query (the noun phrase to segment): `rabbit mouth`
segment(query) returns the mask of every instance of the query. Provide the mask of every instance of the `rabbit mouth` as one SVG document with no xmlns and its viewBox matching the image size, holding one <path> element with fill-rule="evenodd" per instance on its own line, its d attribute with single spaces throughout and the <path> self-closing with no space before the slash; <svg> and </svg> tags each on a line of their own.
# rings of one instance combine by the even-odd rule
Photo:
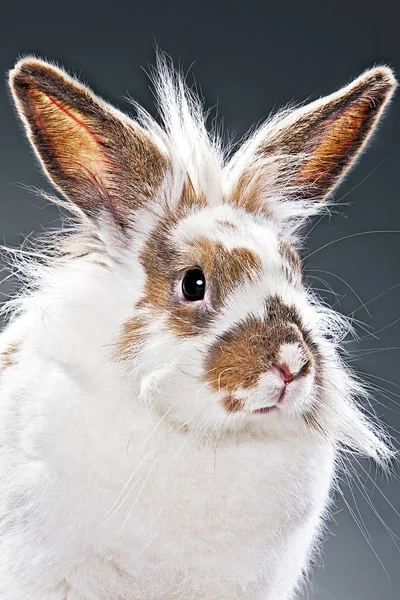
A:
<svg viewBox="0 0 400 600">
<path fill-rule="evenodd" d="M 252 411 L 254 413 L 263 414 L 268 413 L 275 409 L 278 409 L 279 407 L 278 405 L 283 401 L 286 391 L 286 384 L 282 389 L 279 394 L 279 396 L 275 404 L 272 405 L 259 408 Z"/>
</svg>

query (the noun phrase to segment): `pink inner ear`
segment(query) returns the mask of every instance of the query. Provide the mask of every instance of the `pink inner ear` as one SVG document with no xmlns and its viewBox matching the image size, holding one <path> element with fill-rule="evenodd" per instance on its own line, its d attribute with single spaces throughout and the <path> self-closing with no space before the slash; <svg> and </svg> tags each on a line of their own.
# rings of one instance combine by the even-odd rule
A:
<svg viewBox="0 0 400 600">
<path fill-rule="evenodd" d="M 55 183 L 73 199 L 77 193 L 76 201 L 92 213 L 99 212 L 100 205 L 107 209 L 113 216 L 116 222 L 125 225 L 125 219 L 126 207 L 118 195 L 113 195 L 112 166 L 108 156 L 104 150 L 104 143 L 101 137 L 94 131 L 94 127 L 75 109 L 66 106 L 61 102 L 31 86 L 27 93 L 30 114 L 28 119 L 34 123 L 33 132 L 35 139 L 35 146 L 45 166 Z M 41 151 L 44 145 L 45 152 Z"/>
<path fill-rule="evenodd" d="M 103 150 L 103 144 L 101 138 L 81 115 L 79 111 L 66 106 L 52 96 L 32 87 L 28 91 L 30 113 L 30 118 L 35 124 L 35 141 L 39 147 L 44 143 L 49 153 L 47 160 L 41 155 L 50 173 L 57 183 L 64 178 L 68 179 L 72 185 L 82 183 L 86 180 L 91 180 L 103 191 L 107 186 L 110 171 L 107 167 L 108 159 Z"/>
<path fill-rule="evenodd" d="M 255 146 L 249 145 L 242 173 L 238 174 L 231 193 L 231 202 L 251 212 L 262 212 L 272 216 L 276 204 L 275 197 L 283 197 L 311 201 L 322 200 L 333 190 L 366 143 L 396 85 L 392 73 L 386 67 L 370 70 L 345 88 L 304 108 L 296 109 L 290 114 L 266 127 L 264 138 L 261 134 Z"/>
<path fill-rule="evenodd" d="M 60 103 L 55 100 L 52 96 L 45 94 L 45 97 L 60 110 L 85 130 L 97 143 L 101 143 L 100 138 L 91 130 L 87 124 L 86 124 L 80 119 L 74 115 L 71 111 L 66 108 Z"/>
<path fill-rule="evenodd" d="M 311 195 L 315 190 L 316 195 L 323 197 L 336 183 L 358 153 L 367 139 L 373 125 L 376 114 L 376 109 L 370 97 L 361 96 L 331 116 L 323 124 L 314 134 L 316 141 L 298 176 L 299 181 L 309 186 Z"/>
<path fill-rule="evenodd" d="M 79 83 L 60 70 L 35 59 L 27 59 L 19 62 L 10 75 L 10 84 L 20 114 L 27 128 L 29 138 L 47 174 L 63 195 L 77 205 L 92 218 L 107 213 L 112 213 L 115 223 L 126 228 L 131 222 L 133 212 L 155 197 L 155 191 L 162 182 L 170 165 L 169 157 L 164 144 L 160 147 L 154 139 L 151 131 L 117 112 Z"/>
</svg>

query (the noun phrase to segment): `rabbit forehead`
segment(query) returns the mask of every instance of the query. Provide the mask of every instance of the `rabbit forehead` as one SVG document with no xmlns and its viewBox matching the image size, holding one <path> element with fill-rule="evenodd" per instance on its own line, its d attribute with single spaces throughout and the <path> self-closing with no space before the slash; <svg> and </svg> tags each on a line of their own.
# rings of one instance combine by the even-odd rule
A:
<svg viewBox="0 0 400 600">
<path fill-rule="evenodd" d="M 282 262 L 282 255 L 278 231 L 275 224 L 271 220 L 264 218 L 257 218 L 242 210 L 233 208 L 228 205 L 222 205 L 214 207 L 208 207 L 190 214 L 175 224 L 171 232 L 171 239 L 178 250 L 184 253 L 197 239 L 206 239 L 214 245 L 218 244 L 226 250 L 228 257 L 231 252 L 233 256 L 236 249 L 246 249 L 255 256 L 264 269 L 271 267 L 278 267 Z"/>
</svg>

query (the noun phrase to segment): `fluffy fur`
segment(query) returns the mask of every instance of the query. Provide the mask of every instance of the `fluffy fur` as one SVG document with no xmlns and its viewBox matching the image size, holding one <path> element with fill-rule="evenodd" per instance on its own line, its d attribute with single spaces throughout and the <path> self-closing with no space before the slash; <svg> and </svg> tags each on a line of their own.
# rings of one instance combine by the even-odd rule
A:
<svg viewBox="0 0 400 600">
<path fill-rule="evenodd" d="M 391 71 L 383 67 L 370 70 L 335 94 L 298 109 L 281 113 L 266 123 L 230 158 L 216 135 L 207 133 L 202 106 L 164 60 L 159 60 L 155 83 L 164 126 L 160 126 L 139 106 L 136 122 L 121 114 L 60 69 L 31 57 L 20 61 L 10 75 L 11 89 L 29 138 L 48 176 L 67 200 L 76 220 L 71 232 L 59 237 L 49 255 L 22 260 L 27 285 L 6 309 L 13 314 L 0 339 L 0 597 L 5 600 L 188 600 L 291 600 L 299 590 L 321 533 L 343 449 L 369 456 L 384 465 L 392 454 L 379 425 L 358 406 L 366 394 L 337 352 L 350 324 L 320 302 L 302 281 L 297 232 L 304 219 L 322 209 L 322 202 L 362 150 L 395 86 Z M 202 269 L 206 282 L 205 298 L 190 303 L 182 293 L 182 278 L 192 268 Z"/>
</svg>

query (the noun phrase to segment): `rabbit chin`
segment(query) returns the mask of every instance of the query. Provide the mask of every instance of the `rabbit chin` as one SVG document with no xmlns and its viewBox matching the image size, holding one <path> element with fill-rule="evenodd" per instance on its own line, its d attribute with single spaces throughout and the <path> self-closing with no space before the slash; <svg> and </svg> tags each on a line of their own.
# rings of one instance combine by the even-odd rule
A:
<svg viewBox="0 0 400 600">
<path fill-rule="evenodd" d="M 297 424 L 300 429 L 304 424 L 304 418 L 312 413 L 320 403 L 315 390 L 313 372 L 286 385 L 281 385 L 270 371 L 261 376 L 257 385 L 249 390 L 238 388 L 229 399 L 224 393 L 215 393 L 203 384 L 193 385 L 193 381 L 182 382 L 182 373 L 177 373 L 175 378 L 169 373 L 152 373 L 151 399 L 146 401 L 144 388 L 149 384 L 142 385 L 140 398 L 147 406 L 147 410 L 156 412 L 158 419 L 162 419 L 166 425 L 171 423 L 182 431 L 191 430 L 204 430 L 208 434 L 214 429 L 219 435 L 222 431 L 259 430 L 288 430 L 293 431 Z M 158 388 L 158 393 L 154 393 L 154 388 Z"/>
</svg>

